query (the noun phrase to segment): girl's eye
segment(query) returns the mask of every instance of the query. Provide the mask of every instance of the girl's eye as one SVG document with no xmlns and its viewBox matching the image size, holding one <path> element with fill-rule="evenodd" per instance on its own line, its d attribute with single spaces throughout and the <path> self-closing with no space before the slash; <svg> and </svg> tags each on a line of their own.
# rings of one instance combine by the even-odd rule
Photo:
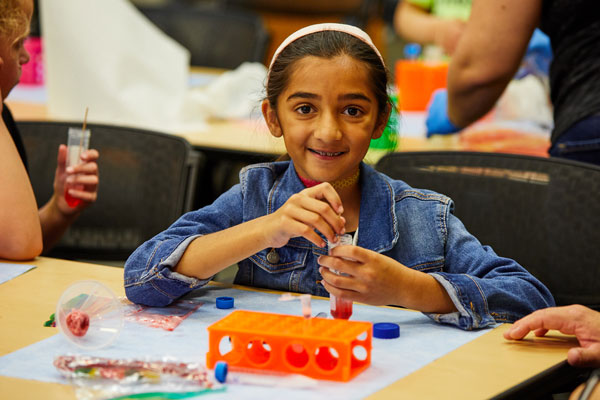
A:
<svg viewBox="0 0 600 400">
<path fill-rule="evenodd" d="M 353 107 L 349 107 L 344 110 L 344 111 L 347 115 L 352 116 L 354 117 L 359 116 L 363 113 L 362 112 L 359 108 Z"/>
<path fill-rule="evenodd" d="M 309 114 L 311 111 L 311 107 L 308 105 L 303 105 L 299 107 L 295 110 L 301 114 Z"/>
</svg>

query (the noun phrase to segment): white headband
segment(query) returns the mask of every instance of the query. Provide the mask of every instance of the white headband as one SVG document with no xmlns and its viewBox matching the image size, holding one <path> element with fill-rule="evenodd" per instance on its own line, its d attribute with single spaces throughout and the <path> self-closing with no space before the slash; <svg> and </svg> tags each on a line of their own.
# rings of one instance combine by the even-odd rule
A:
<svg viewBox="0 0 600 400">
<path fill-rule="evenodd" d="M 332 23 L 324 23 L 307 26 L 293 33 L 284 40 L 274 53 L 269 68 L 269 73 L 278 56 L 289 44 L 302 37 L 313 33 L 325 31 L 334 31 L 343 32 L 355 37 L 367 44 L 373 49 L 380 59 L 383 65 L 385 65 L 383 58 L 378 50 L 373 43 L 369 35 L 362 30 L 354 26 L 344 24 Z"/>
</svg>

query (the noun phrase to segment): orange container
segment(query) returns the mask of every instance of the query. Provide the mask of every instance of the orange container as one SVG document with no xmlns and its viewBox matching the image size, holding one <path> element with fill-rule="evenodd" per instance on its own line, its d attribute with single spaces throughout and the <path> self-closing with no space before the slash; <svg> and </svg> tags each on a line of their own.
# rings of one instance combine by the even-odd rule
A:
<svg viewBox="0 0 600 400">
<path fill-rule="evenodd" d="M 207 367 L 213 369 L 217 361 L 225 361 L 231 366 L 260 369 L 302 374 L 313 378 L 347 382 L 370 365 L 371 357 L 372 324 L 367 322 L 313 318 L 238 310 L 208 327 L 209 337 L 209 351 L 207 355 Z"/>
<path fill-rule="evenodd" d="M 425 111 L 432 94 L 437 89 L 446 88 L 447 82 L 448 62 L 435 62 L 416 60 L 398 60 L 395 66 L 395 76 L 399 105 L 400 110 L 409 111 Z"/>
</svg>

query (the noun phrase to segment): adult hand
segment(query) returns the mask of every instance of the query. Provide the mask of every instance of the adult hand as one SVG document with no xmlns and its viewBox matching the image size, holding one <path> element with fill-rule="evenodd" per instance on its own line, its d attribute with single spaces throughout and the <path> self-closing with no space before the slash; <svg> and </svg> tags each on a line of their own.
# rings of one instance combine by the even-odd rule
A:
<svg viewBox="0 0 600 400">
<path fill-rule="evenodd" d="M 566 357 L 570 365 L 584 367 L 600 367 L 600 313 L 580 305 L 572 305 L 562 307 L 555 307 L 538 310 L 514 323 L 510 329 L 504 333 L 504 338 L 520 340 L 532 330 L 537 337 L 544 336 L 550 330 L 557 330 L 564 334 L 575 335 L 581 347 L 570 348 Z"/>
<path fill-rule="evenodd" d="M 269 215 L 268 219 L 271 223 L 264 229 L 270 237 L 270 247 L 283 247 L 291 238 L 302 236 L 316 245 L 322 247 L 327 246 L 315 230 L 320 231 L 329 241 L 335 241 L 337 234 L 344 234 L 345 219 L 341 215 L 343 211 L 341 200 L 331 184 L 324 182 L 295 194 L 288 199 L 283 206 L 273 213 Z"/>
<path fill-rule="evenodd" d="M 460 128 L 455 126 L 449 119 L 448 114 L 448 95 L 446 89 L 438 89 L 433 93 L 430 101 L 427 107 L 427 116 L 426 120 L 427 134 L 428 138 L 435 134 L 450 134 L 458 132 Z"/>
<path fill-rule="evenodd" d="M 98 166 L 96 162 L 99 157 L 98 151 L 94 149 L 87 150 L 81 154 L 82 163 L 66 168 L 67 146 L 62 143 L 59 147 L 57 159 L 57 165 L 54 182 L 54 195 L 57 200 L 58 209 L 65 215 L 72 215 L 81 211 L 96 201 L 99 181 Z M 72 198 L 81 201 L 74 207 L 70 207 L 65 198 L 65 191 L 68 186 L 68 193 Z"/>
</svg>

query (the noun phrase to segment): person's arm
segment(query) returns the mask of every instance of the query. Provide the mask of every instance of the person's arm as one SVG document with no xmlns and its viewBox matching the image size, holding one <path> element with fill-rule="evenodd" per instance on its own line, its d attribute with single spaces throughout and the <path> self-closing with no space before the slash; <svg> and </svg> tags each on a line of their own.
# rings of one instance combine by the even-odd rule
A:
<svg viewBox="0 0 600 400">
<path fill-rule="evenodd" d="M 266 248 L 279 248 L 287 244 L 291 238 L 301 236 L 315 244 L 322 247 L 327 245 L 314 230 L 321 232 L 331 241 L 335 240 L 335 235 L 343 232 L 345 220 L 341 215 L 341 199 L 330 184 L 320 184 L 314 187 L 304 190 L 291 196 L 282 207 L 272 213 L 218 232 L 196 238 L 190 244 L 173 271 L 181 274 L 199 279 L 207 279 L 229 266 L 253 255 Z M 232 252 L 232 243 L 236 248 Z"/>
<path fill-rule="evenodd" d="M 580 347 L 571 348 L 567 354 L 568 363 L 575 366 L 590 367 L 600 367 L 600 313 L 580 305 L 572 305 L 563 307 L 555 307 L 539 310 L 515 322 L 511 328 L 503 334 L 506 339 L 520 340 L 532 331 L 538 336 L 543 336 L 550 330 L 557 330 L 565 334 L 575 335 L 579 342 Z"/>
<path fill-rule="evenodd" d="M 268 247 L 278 248 L 286 245 L 291 237 L 302 236 L 316 245 L 327 246 L 315 230 L 319 231 L 329 240 L 334 240 L 336 233 L 343 233 L 345 220 L 341 215 L 343 211 L 339 197 L 331 185 L 324 183 L 304 190 L 291 196 L 284 205 L 272 213 L 244 222 L 242 190 L 243 181 L 223 194 L 212 204 L 201 209 L 188 213 L 181 217 L 169 228 L 143 244 L 130 256 L 125 265 L 124 277 L 126 295 L 132 302 L 154 306 L 165 306 L 194 289 L 205 285 L 215 273 Z"/>
<path fill-rule="evenodd" d="M 433 15 L 420 7 L 407 1 L 401 1 L 397 6 L 394 17 L 394 27 L 397 33 L 403 38 L 408 41 L 423 44 L 434 44 L 442 47 L 447 54 L 452 55 L 465 26 L 465 22 L 454 19 L 443 19 Z"/>
<path fill-rule="evenodd" d="M 450 63 L 448 77 L 448 117 L 455 126 L 463 127 L 475 121 L 487 113 L 494 105 L 518 69 L 532 34 L 539 22 L 541 11 L 541 0 L 522 1 L 518 0 L 473 0 L 470 18 Z"/>
<path fill-rule="evenodd" d="M 53 247 L 68 228 L 77 218 L 83 210 L 96 200 L 99 180 L 97 161 L 99 155 L 98 151 L 93 149 L 84 152 L 81 156 L 83 163 L 73 166 L 71 171 L 67 171 L 65 167 L 67 149 L 65 145 L 61 145 L 58 150 L 57 165 L 53 187 L 55 192 L 49 201 L 39 209 L 39 217 L 42 229 L 43 241 L 43 251 L 46 252 Z M 81 190 L 71 189 L 69 193 L 72 197 L 79 199 L 81 203 L 73 208 L 68 205 L 64 196 L 65 180 L 72 180 L 76 183 L 80 184 Z"/>
<path fill-rule="evenodd" d="M 0 119 L 0 222 L 0 258 L 19 260 L 33 259 L 42 252 L 42 237 L 36 201 L 27 173 L 10 134 L 4 123 Z M 0 101 L 0 113 L 3 105 Z"/>
</svg>

